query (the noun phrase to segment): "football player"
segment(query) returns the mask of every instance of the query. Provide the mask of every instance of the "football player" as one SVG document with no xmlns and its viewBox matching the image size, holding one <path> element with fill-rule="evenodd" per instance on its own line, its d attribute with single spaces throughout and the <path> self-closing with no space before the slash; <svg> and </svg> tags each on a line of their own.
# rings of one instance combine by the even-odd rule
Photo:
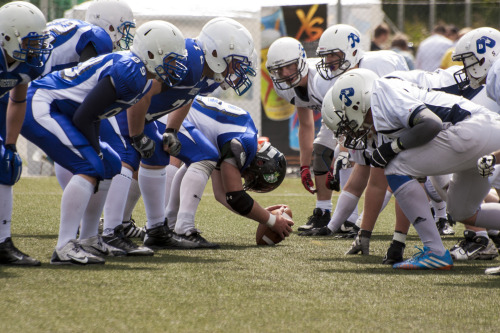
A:
<svg viewBox="0 0 500 333">
<path fill-rule="evenodd" d="M 355 68 L 362 68 L 371 70 L 381 76 L 400 70 L 408 71 L 407 65 L 403 57 L 392 51 L 382 51 L 364 52 L 360 45 L 361 41 L 361 35 L 358 30 L 349 25 L 341 24 L 329 27 L 322 35 L 318 44 L 317 55 L 321 57 L 321 61 L 317 64 L 318 72 L 314 80 L 317 91 L 323 96 L 341 75 Z M 387 190 L 388 186 L 382 171 L 370 167 L 369 160 L 373 146 L 357 146 L 357 141 L 350 141 L 348 136 L 342 143 L 343 147 L 349 149 L 348 153 L 340 154 L 334 165 L 341 165 L 343 169 L 350 165 L 346 162 L 350 155 L 355 163 L 352 172 L 345 183 L 339 196 L 334 214 L 326 227 L 301 233 L 305 236 L 327 236 L 332 234 L 348 217 L 351 211 L 356 208 L 359 199 L 366 187 L 365 195 L 371 199 L 365 201 L 362 219 L 375 223 L 379 213 L 387 204 L 391 197 L 391 193 Z M 370 249 L 367 242 L 361 249 L 359 245 L 354 249 L 348 251 L 348 255 L 361 251 L 366 255 Z M 371 230 L 359 230 L 367 240 L 371 235 Z M 324 117 L 324 121 L 328 123 L 329 119 Z"/>
<path fill-rule="evenodd" d="M 476 161 L 486 153 L 497 150 L 500 146 L 500 116 L 461 97 L 420 87 L 412 83 L 393 77 L 378 78 L 372 71 L 357 69 L 340 77 L 328 94 L 336 111 L 329 109 L 339 117 L 338 130 L 342 133 L 358 138 L 372 127 L 383 137 L 371 158 L 371 164 L 376 167 L 383 168 L 389 184 L 404 214 L 412 223 L 424 244 L 424 248 L 411 259 L 392 265 L 397 269 L 449 269 L 454 265 L 449 251 L 444 248 L 428 206 L 426 193 L 415 178 L 436 175 L 454 174 L 447 193 L 448 210 L 453 220 L 485 228 L 498 228 L 500 204 L 480 204 L 490 189 L 489 182 L 478 174 L 476 168 Z M 473 134 L 479 132 L 484 133 L 480 137 Z"/>
<path fill-rule="evenodd" d="M 184 39 L 181 32 L 172 24 L 162 21 L 150 21 L 138 28 L 131 51 L 112 53 L 93 58 L 72 68 L 52 73 L 33 83 L 29 89 L 27 113 L 22 132 L 24 136 L 38 146 L 57 163 L 72 172 L 73 176 L 64 189 L 61 204 L 61 216 L 59 238 L 51 260 L 51 264 L 95 264 L 104 263 L 104 259 L 82 248 L 80 244 L 74 240 L 80 223 L 85 214 L 99 214 L 101 213 L 88 211 L 87 206 L 92 195 L 99 188 L 99 181 L 111 178 L 119 172 L 121 163 L 118 154 L 106 144 L 99 141 L 99 128 L 100 120 L 114 116 L 139 101 L 151 87 L 152 79 L 157 79 L 169 84 L 182 80 L 186 73 L 186 68 L 178 62 L 185 57 Z M 91 248 L 100 250 L 101 255 L 125 255 L 123 250 L 103 243 L 100 237 L 95 237 Z M 98 219 L 84 219 L 80 233 L 97 234 Z M 140 246 L 134 254 L 153 254 L 152 250 Z"/>
<path fill-rule="evenodd" d="M 295 105 L 299 123 L 298 137 L 300 150 L 300 174 L 303 186 L 312 194 L 316 195 L 316 206 L 306 224 L 299 227 L 299 231 L 325 226 L 330 219 L 332 208 L 331 198 L 333 189 L 338 190 L 338 181 L 334 177 L 330 169 L 337 143 L 331 131 L 323 123 L 315 139 L 314 110 L 320 111 L 322 97 L 315 89 L 313 81 L 316 73 L 316 65 L 317 59 L 308 59 L 301 43 L 296 39 L 289 37 L 282 37 L 273 42 L 268 50 L 266 66 L 273 82 L 274 89 L 279 96 L 291 104 Z M 311 156 L 315 180 L 313 181 L 310 170 Z M 357 218 L 357 211 L 350 219 L 355 222 Z"/>
<path fill-rule="evenodd" d="M 0 54 L 0 182 L 0 264 L 7 264 L 33 266 L 39 266 L 40 262 L 17 249 L 14 245 L 11 238 L 11 222 L 13 206 L 13 185 L 20 179 L 22 168 L 22 162 L 16 148 L 16 143 L 26 110 L 26 94 L 29 82 L 35 79 L 42 73 L 46 58 L 50 55 L 52 48 L 48 41 L 49 35 L 44 32 L 46 25 L 46 20 L 42 12 L 35 6 L 28 2 L 15 1 L 6 4 L 0 8 L 0 46 L 2 50 Z"/>
<path fill-rule="evenodd" d="M 289 235 L 293 222 L 280 215 L 274 215 L 270 213 L 276 206 L 264 209 L 245 192 L 250 191 L 265 193 L 272 191 L 280 185 L 286 175 L 286 161 L 284 155 L 268 143 L 257 147 L 257 131 L 249 112 L 215 98 L 197 97 L 180 129 L 179 138 L 183 146 L 178 157 L 184 164 L 174 177 L 166 213 L 169 229 L 173 229 L 178 235 L 195 243 L 189 248 L 218 248 L 219 246 L 206 240 L 195 226 L 195 214 L 206 184 L 211 174 L 214 194 L 217 200 L 232 211 L 269 226 L 283 238 Z M 165 128 L 168 116 L 159 119 L 158 126 Z M 246 184 L 240 184 L 243 176 Z"/>
<path fill-rule="evenodd" d="M 104 234 L 112 234 L 116 228 L 121 228 L 124 216 L 125 196 L 130 187 L 132 171 L 139 169 L 139 183 L 145 206 L 147 216 L 145 245 L 159 249 L 164 248 L 195 246 L 191 241 L 181 238 L 165 225 L 165 209 L 167 180 L 172 178 L 178 167 L 172 165 L 166 168 L 170 160 L 169 155 L 175 156 L 179 153 L 181 145 L 177 135 L 178 130 L 188 111 L 194 98 L 199 94 L 205 95 L 210 93 L 220 86 L 225 89 L 231 88 L 239 95 L 244 94 L 251 86 L 250 76 L 254 76 L 255 54 L 252 36 L 244 26 L 234 20 L 226 18 L 216 18 L 206 23 L 197 39 L 186 39 L 186 48 L 189 55 L 185 63 L 187 75 L 177 86 L 170 88 L 164 84 L 154 83 L 149 93 L 138 103 L 128 111 L 129 119 L 136 118 L 136 122 L 127 121 L 125 115 L 118 115 L 107 124 L 108 129 L 102 131 L 101 137 L 115 148 L 122 158 L 123 165 L 121 174 L 115 177 L 104 212 Z M 154 121 L 169 113 L 167 128 L 160 132 Z M 203 189 L 207 181 L 200 180 Z M 130 149 L 131 144 L 136 150 Z"/>
</svg>

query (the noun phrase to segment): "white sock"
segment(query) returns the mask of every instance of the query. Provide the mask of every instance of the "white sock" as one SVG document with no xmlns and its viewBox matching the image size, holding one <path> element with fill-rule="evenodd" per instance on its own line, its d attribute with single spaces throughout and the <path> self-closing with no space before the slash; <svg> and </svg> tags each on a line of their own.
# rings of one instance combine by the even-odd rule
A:
<svg viewBox="0 0 500 333">
<path fill-rule="evenodd" d="M 89 182 L 80 176 L 74 175 L 68 183 L 63 192 L 61 203 L 61 210 L 59 235 L 56 247 L 60 249 L 70 240 L 76 238 L 78 228 L 94 190 L 94 186 Z"/>
<path fill-rule="evenodd" d="M 475 226 L 487 229 L 500 229 L 500 203 L 483 203 L 477 215 Z"/>
<path fill-rule="evenodd" d="M 147 219 L 146 227 L 150 229 L 164 222 L 165 218 L 165 209 L 164 204 L 165 200 L 166 180 L 166 175 L 165 168 L 157 169 L 148 169 L 141 167 L 139 170 L 139 183 L 145 207 Z"/>
<path fill-rule="evenodd" d="M 429 208 L 427 196 L 425 191 L 416 180 L 411 180 L 400 186 L 394 194 L 403 212 L 415 228 L 423 244 L 431 250 L 437 255 L 442 256 L 446 251 Z"/>
<path fill-rule="evenodd" d="M 436 222 L 439 221 L 440 218 L 447 218 L 446 210 L 447 206 L 445 201 L 438 202 L 431 199 L 430 202 L 432 208 L 433 206 L 434 210 L 434 218 Z"/>
<path fill-rule="evenodd" d="M 486 230 L 479 230 L 481 231 L 476 231 L 476 236 L 480 236 L 488 238 L 488 234 Z"/>
<path fill-rule="evenodd" d="M 170 195 L 170 191 L 172 184 L 172 182 L 176 173 L 179 169 L 177 166 L 172 165 L 168 165 L 166 168 L 166 186 L 165 203 L 165 207 L 167 207 L 169 200 Z"/>
<path fill-rule="evenodd" d="M 68 170 L 63 167 L 57 163 L 54 163 L 55 174 L 58 181 L 63 191 L 73 176 L 73 174 Z"/>
<path fill-rule="evenodd" d="M 340 183 L 341 189 L 343 189 L 349 178 L 354 169 L 355 168 L 351 167 L 346 169 L 341 169 L 339 172 Z M 353 209 L 352 213 L 346 220 L 351 222 L 356 223 L 359 217 L 359 211 L 358 204 L 355 205 L 357 206 Z"/>
<path fill-rule="evenodd" d="M 123 219 L 121 220 L 125 221 L 129 221 L 132 217 L 132 213 L 135 207 L 141 196 L 141 193 L 138 181 L 136 179 L 132 178 L 128 194 L 124 211 Z"/>
<path fill-rule="evenodd" d="M 107 179 L 100 182 L 98 192 L 93 194 L 90 199 L 81 222 L 79 237 L 79 239 L 85 239 L 96 236 L 98 233 L 98 227 L 100 218 L 102 214 L 103 209 L 111 182 L 111 179 Z"/>
<path fill-rule="evenodd" d="M 114 230 L 118 226 L 122 224 L 126 202 L 127 200 L 130 187 L 132 180 L 133 171 L 125 167 L 122 167 L 121 172 L 113 177 L 107 198 L 104 207 L 104 230 L 109 229 Z"/>
<path fill-rule="evenodd" d="M 177 215 L 177 220 L 174 231 L 178 234 L 185 234 L 189 231 L 195 229 L 195 215 L 209 177 L 206 173 L 201 170 L 196 168 L 191 165 L 188 169 L 182 181 L 180 191 L 180 200 L 179 211 Z"/>
<path fill-rule="evenodd" d="M 165 210 L 165 215 L 167 219 L 169 228 L 174 229 L 176 224 L 178 211 L 179 211 L 180 201 L 180 190 L 183 178 L 187 171 L 187 166 L 183 165 L 177 172 L 172 181 L 170 190 L 169 201 Z"/>
<path fill-rule="evenodd" d="M 335 231 L 340 228 L 341 225 L 345 222 L 352 212 L 356 207 L 359 201 L 359 197 L 356 196 L 346 191 L 342 191 L 339 196 L 336 207 L 328 226 L 329 230 Z"/>
<path fill-rule="evenodd" d="M 0 243 L 4 242 L 7 238 L 11 237 L 11 223 L 13 207 L 13 186 L 8 185 L 0 184 Z"/>
<path fill-rule="evenodd" d="M 323 211 L 327 210 L 331 212 L 333 207 L 331 200 L 317 200 L 316 203 L 316 208 L 319 208 L 323 210 Z"/>
</svg>

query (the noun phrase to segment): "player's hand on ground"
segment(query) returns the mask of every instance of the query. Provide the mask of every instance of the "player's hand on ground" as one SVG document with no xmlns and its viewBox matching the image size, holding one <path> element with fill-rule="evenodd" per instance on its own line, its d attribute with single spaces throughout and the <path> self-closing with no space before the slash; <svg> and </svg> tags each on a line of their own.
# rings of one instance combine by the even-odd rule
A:
<svg viewBox="0 0 500 333">
<path fill-rule="evenodd" d="M 486 178 L 492 175 L 495 169 L 496 159 L 494 155 L 490 154 L 491 155 L 485 155 L 479 158 L 477 162 L 477 166 L 479 174 L 483 177 Z"/>
<path fill-rule="evenodd" d="M 164 150 L 172 156 L 176 156 L 180 153 L 181 147 L 181 143 L 179 139 L 178 140 L 177 132 L 176 130 L 168 127 L 163 135 L 163 142 Z"/>
<path fill-rule="evenodd" d="M 131 143 L 135 150 L 136 150 L 140 153 L 142 158 L 149 158 L 153 156 L 155 149 L 155 142 L 150 138 L 143 133 L 140 134 L 135 136 L 131 136 Z"/>
<path fill-rule="evenodd" d="M 315 194 L 317 190 L 314 187 L 314 182 L 313 182 L 309 166 L 301 166 L 300 171 L 301 180 L 304 187 L 304 188 L 312 194 Z"/>
<path fill-rule="evenodd" d="M 333 232 L 326 226 L 325 227 L 317 228 L 313 228 L 308 230 L 302 231 L 300 234 L 299 232 L 299 236 L 329 236 L 333 235 Z"/>
</svg>

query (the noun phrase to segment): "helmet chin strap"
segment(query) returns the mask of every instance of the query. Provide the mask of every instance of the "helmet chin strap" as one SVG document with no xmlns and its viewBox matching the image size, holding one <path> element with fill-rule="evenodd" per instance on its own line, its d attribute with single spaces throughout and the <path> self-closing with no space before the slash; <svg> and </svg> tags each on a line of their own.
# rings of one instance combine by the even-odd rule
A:
<svg viewBox="0 0 500 333">
<path fill-rule="evenodd" d="M 214 78 L 215 82 L 219 83 L 223 83 L 225 80 L 224 76 L 220 73 L 214 73 L 213 80 Z M 224 87 L 223 88 L 224 90 Z"/>
</svg>

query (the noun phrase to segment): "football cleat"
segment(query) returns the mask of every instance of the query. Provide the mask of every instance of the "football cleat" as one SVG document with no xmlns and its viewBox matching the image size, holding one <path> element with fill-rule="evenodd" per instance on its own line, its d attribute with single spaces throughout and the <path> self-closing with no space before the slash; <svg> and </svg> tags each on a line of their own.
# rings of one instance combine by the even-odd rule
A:
<svg viewBox="0 0 500 333">
<path fill-rule="evenodd" d="M 329 223 L 331 215 L 329 210 L 324 211 L 320 208 L 315 208 L 313 211 L 313 215 L 310 216 L 306 224 L 299 227 L 297 231 L 303 231 L 308 230 L 314 228 L 321 228 L 325 226 Z"/>
<path fill-rule="evenodd" d="M 403 261 L 403 256 L 405 247 L 405 243 L 399 242 L 400 241 L 393 240 L 390 245 L 388 249 L 386 254 L 383 259 L 382 264 L 393 265 L 395 264 Z"/>
<path fill-rule="evenodd" d="M 331 236 L 333 235 L 333 231 L 332 231 L 326 226 L 325 226 L 321 228 L 314 228 L 306 230 L 303 231 L 298 234 L 300 236 Z"/>
<path fill-rule="evenodd" d="M 58 265 L 69 265 L 67 264 L 76 265 L 101 264 L 105 263 L 104 259 L 100 257 L 90 253 L 86 251 L 80 246 L 76 240 L 69 240 L 60 250 L 56 249 L 54 251 L 49 264 Z"/>
<path fill-rule="evenodd" d="M 14 245 L 10 236 L 4 242 L 0 243 L 0 265 L 5 265 L 28 266 L 40 266 L 41 262 L 33 258 L 22 252 L 14 246 Z"/>
<path fill-rule="evenodd" d="M 129 239 L 124 236 L 123 229 L 123 225 L 119 225 L 114 229 L 113 234 L 105 236 L 104 234 L 101 239 L 107 244 L 125 251 L 128 256 L 150 256 L 154 255 L 154 251 L 146 246 L 139 246 Z"/>
<path fill-rule="evenodd" d="M 455 233 L 449 222 L 446 218 L 440 218 L 436 223 L 436 225 L 438 229 L 440 235 L 454 235 Z"/>
<path fill-rule="evenodd" d="M 485 270 L 485 274 L 488 275 L 500 275 L 500 266 L 496 266 L 498 267 L 492 267 Z"/>
<path fill-rule="evenodd" d="M 125 256 L 128 254 L 125 250 L 112 246 L 108 244 L 103 241 L 102 236 L 98 235 L 86 239 L 82 239 L 78 240 L 79 245 L 86 251 L 97 256 Z"/>
<path fill-rule="evenodd" d="M 218 244 L 209 242 L 205 238 L 201 236 L 200 232 L 196 229 L 192 230 L 194 231 L 190 231 L 183 235 L 178 235 L 179 237 L 187 240 L 196 244 L 198 246 L 193 248 L 195 249 L 217 249 L 221 247 Z"/>
<path fill-rule="evenodd" d="M 434 254 L 429 248 L 424 246 L 422 250 L 416 246 L 419 251 L 411 258 L 407 260 L 393 265 L 393 269 L 414 270 L 450 270 L 453 266 L 453 261 L 451 257 L 450 252 L 446 250 L 445 254 L 441 256 Z"/>
<path fill-rule="evenodd" d="M 166 222 L 164 224 L 155 228 L 147 229 L 146 227 L 146 233 L 144 239 L 144 245 L 154 249 L 191 249 L 198 248 L 199 244 L 175 234 L 173 230 L 169 229 Z"/>
<path fill-rule="evenodd" d="M 366 237 L 361 237 L 359 233 L 358 234 L 355 239 L 351 245 L 351 248 L 344 254 L 349 255 L 359 254 L 357 253 L 361 252 L 362 255 L 369 255 L 369 252 L 370 238 Z"/>
<path fill-rule="evenodd" d="M 125 237 L 132 238 L 137 238 L 144 239 L 145 232 L 145 228 L 143 227 L 138 227 L 135 222 L 135 220 L 131 218 L 129 221 L 124 221 L 122 222 L 124 229 L 124 233 Z"/>
<path fill-rule="evenodd" d="M 494 244 L 488 237 L 480 236 L 476 235 L 474 231 L 469 230 L 465 230 L 464 233 L 465 239 L 464 239 L 450 249 L 450 254 L 454 260 L 490 260 L 496 258 L 498 255 L 498 251 Z"/>
<path fill-rule="evenodd" d="M 500 234 L 496 234 L 488 232 L 488 235 L 491 240 L 492 240 L 499 251 L 500 251 Z"/>
</svg>

